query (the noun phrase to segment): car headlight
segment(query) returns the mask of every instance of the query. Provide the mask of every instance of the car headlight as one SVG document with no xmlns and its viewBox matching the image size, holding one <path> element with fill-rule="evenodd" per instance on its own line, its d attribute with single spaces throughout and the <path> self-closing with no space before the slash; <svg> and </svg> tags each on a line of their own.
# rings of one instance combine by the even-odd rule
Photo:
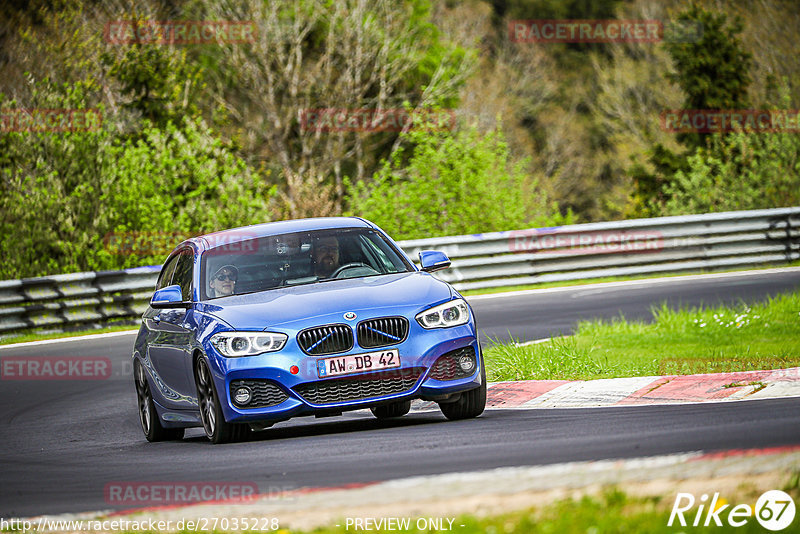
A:
<svg viewBox="0 0 800 534">
<path fill-rule="evenodd" d="M 266 332 L 223 332 L 213 335 L 209 342 L 223 355 L 229 357 L 239 357 L 256 355 L 268 352 L 280 351 L 284 346 L 287 340 L 288 336 L 282 333 Z"/>
<path fill-rule="evenodd" d="M 428 329 L 450 327 L 466 324 L 469 319 L 469 311 L 466 302 L 462 299 L 457 299 L 431 308 L 416 315 L 415 318 L 422 327 Z"/>
</svg>

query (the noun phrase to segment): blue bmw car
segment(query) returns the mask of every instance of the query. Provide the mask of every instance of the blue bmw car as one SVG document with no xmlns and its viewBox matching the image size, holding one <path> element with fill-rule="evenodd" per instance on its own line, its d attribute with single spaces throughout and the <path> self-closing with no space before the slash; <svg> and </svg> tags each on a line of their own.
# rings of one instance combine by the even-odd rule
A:
<svg viewBox="0 0 800 534">
<path fill-rule="evenodd" d="M 400 417 L 408 413 L 413 399 L 435 401 L 449 420 L 480 416 L 486 403 L 486 383 L 483 359 L 471 308 L 453 287 L 429 274 L 451 264 L 445 253 L 423 250 L 418 269 L 391 238 L 373 224 L 361 218 L 320 218 L 269 223 L 214 233 L 183 241 L 169 256 L 160 273 L 154 295 L 143 317 L 133 352 L 133 369 L 141 426 L 148 441 L 182 439 L 185 428 L 202 426 L 212 443 L 236 441 L 255 431 L 294 417 L 340 415 L 343 411 L 369 408 L 376 418 Z"/>
</svg>

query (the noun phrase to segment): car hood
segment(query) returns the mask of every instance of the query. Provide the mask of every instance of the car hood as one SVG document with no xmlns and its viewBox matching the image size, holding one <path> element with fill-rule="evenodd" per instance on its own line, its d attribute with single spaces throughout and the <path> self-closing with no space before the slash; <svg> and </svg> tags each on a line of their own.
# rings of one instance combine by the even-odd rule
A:
<svg viewBox="0 0 800 534">
<path fill-rule="evenodd" d="M 411 272 L 397 274 L 329 281 L 222 298 L 203 304 L 202 311 L 219 319 L 236 329 L 259 330 L 302 322 L 301 327 L 328 322 L 344 322 L 342 315 L 346 312 L 356 312 L 358 319 L 410 311 L 415 313 L 450 299 L 453 294 L 449 285 L 424 272 Z"/>
</svg>

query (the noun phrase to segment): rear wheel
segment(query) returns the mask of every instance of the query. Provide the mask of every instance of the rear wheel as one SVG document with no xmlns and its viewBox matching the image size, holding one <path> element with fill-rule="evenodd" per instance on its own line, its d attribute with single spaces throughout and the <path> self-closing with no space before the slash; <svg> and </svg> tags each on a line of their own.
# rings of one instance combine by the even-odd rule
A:
<svg viewBox="0 0 800 534">
<path fill-rule="evenodd" d="M 443 402 L 439 404 L 441 410 L 447 419 L 454 420 L 464 419 L 477 417 L 484 411 L 487 397 L 487 389 L 485 369 L 481 361 L 481 376 L 482 382 L 479 387 L 462 393 L 457 401 L 448 403 Z"/>
<path fill-rule="evenodd" d="M 376 418 L 381 419 L 400 417 L 405 415 L 410 411 L 411 405 L 411 400 L 407 400 L 370 408 L 371 411 Z"/>
<path fill-rule="evenodd" d="M 136 360 L 134 365 L 135 369 L 134 376 L 138 405 L 139 418 L 142 429 L 148 441 L 153 442 L 171 440 L 179 440 L 183 438 L 184 434 L 184 428 L 164 428 L 161 424 L 154 403 L 144 368 L 140 362 Z"/>
<path fill-rule="evenodd" d="M 197 359 L 195 366 L 195 377 L 198 394 L 198 401 L 204 430 L 207 437 L 215 444 L 239 441 L 245 438 L 249 433 L 249 426 L 242 424 L 235 424 L 226 422 L 224 417 L 208 364 L 202 356 Z"/>
</svg>

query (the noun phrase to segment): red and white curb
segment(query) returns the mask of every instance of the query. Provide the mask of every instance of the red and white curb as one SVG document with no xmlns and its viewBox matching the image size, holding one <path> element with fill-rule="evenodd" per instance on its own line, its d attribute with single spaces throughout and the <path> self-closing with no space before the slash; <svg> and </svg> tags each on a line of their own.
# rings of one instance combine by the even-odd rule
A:
<svg viewBox="0 0 800 534">
<path fill-rule="evenodd" d="M 489 383 L 487 395 L 487 409 L 499 409 L 572 408 L 677 404 L 776 398 L 800 397 L 800 368 L 706 374 L 639 377 L 572 381 L 555 380 L 510 381 Z M 437 408 L 435 403 L 421 402 L 414 405 L 414 411 L 426 411 Z"/>
</svg>

